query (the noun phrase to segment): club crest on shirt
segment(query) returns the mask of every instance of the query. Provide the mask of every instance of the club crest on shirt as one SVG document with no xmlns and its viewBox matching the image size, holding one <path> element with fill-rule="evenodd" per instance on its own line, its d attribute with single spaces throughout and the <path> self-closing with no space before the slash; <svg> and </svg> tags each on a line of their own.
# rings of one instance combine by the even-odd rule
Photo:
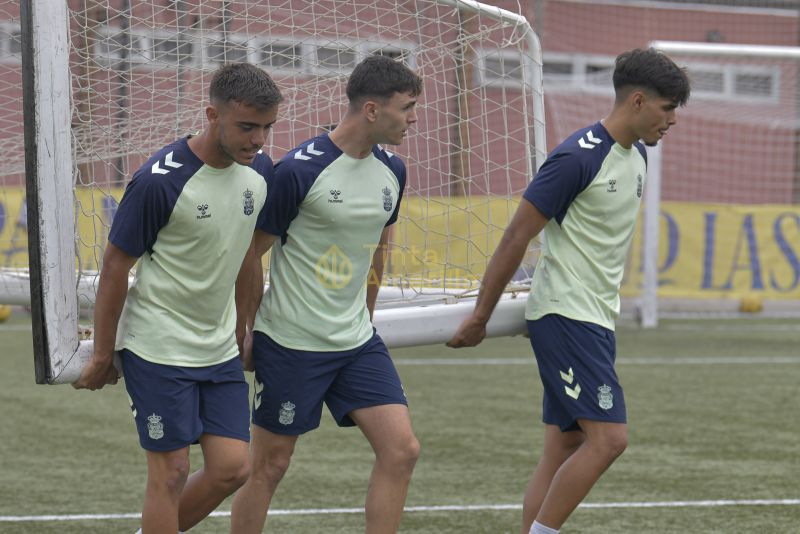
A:
<svg viewBox="0 0 800 534">
<path fill-rule="evenodd" d="M 603 386 L 598 387 L 598 403 L 600 407 L 605 410 L 610 410 L 613 406 L 613 395 L 611 391 L 611 387 L 605 384 L 601 385 Z"/>
<path fill-rule="evenodd" d="M 292 424 L 295 416 L 295 407 L 297 406 L 290 401 L 284 402 L 286 403 L 281 404 L 281 408 L 279 412 L 279 422 L 284 425 L 288 425 Z"/>
<path fill-rule="evenodd" d="M 643 189 L 643 178 L 641 174 L 637 174 L 637 189 L 636 193 L 638 198 L 641 198 Z"/>
<path fill-rule="evenodd" d="M 393 200 L 392 196 L 391 191 L 388 187 L 384 187 L 382 191 L 383 195 L 383 204 L 384 210 L 388 212 L 392 211 L 393 205 Z"/>
<path fill-rule="evenodd" d="M 254 193 L 248 189 L 243 192 L 243 211 L 245 215 L 249 216 L 253 214 L 254 210 Z"/>
<path fill-rule="evenodd" d="M 162 417 L 157 415 L 154 412 L 152 415 L 147 417 L 148 434 L 150 438 L 156 440 L 161 439 L 164 435 L 164 426 L 161 422 Z"/>
</svg>

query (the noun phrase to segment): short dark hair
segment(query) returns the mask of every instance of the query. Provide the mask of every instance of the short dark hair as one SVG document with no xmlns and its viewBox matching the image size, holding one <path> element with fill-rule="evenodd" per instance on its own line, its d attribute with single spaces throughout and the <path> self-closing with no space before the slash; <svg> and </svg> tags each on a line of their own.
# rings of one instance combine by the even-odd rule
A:
<svg viewBox="0 0 800 534">
<path fill-rule="evenodd" d="M 214 74 L 210 85 L 209 96 L 212 104 L 223 104 L 233 101 L 261 109 L 270 109 L 278 105 L 283 99 L 280 91 L 268 73 L 256 66 L 245 63 L 232 63 L 219 68 Z"/>
<path fill-rule="evenodd" d="M 413 96 L 419 95 L 422 90 L 422 82 L 420 77 L 405 65 L 388 57 L 380 55 L 372 55 L 361 61 L 355 68 L 349 77 L 346 89 L 347 97 L 351 104 L 356 103 L 368 97 L 387 99 L 391 98 L 394 93 L 409 93 Z"/>
<path fill-rule="evenodd" d="M 618 97 L 626 93 L 626 88 L 640 87 L 654 92 L 663 98 L 667 98 L 682 106 L 687 102 L 690 94 L 690 82 L 685 69 L 678 66 L 673 60 L 663 53 L 653 48 L 630 50 L 619 55 L 616 59 L 615 69 L 613 75 L 613 84 Z"/>
</svg>

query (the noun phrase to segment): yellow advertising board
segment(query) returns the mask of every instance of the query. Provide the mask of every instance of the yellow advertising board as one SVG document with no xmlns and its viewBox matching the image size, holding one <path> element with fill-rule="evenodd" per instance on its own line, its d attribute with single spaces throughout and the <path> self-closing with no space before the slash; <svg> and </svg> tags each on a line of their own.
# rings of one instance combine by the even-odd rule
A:
<svg viewBox="0 0 800 534">
<path fill-rule="evenodd" d="M 661 204 L 658 269 L 659 297 L 714 298 L 757 294 L 770 299 L 800 299 L 800 205 L 756 205 L 665 202 Z M 641 283 L 641 232 L 639 227 L 631 253 L 622 294 L 637 294 Z"/>
<path fill-rule="evenodd" d="M 770 299 L 800 299 L 800 206 L 778 205 L 743 205 L 664 202 L 660 210 L 659 295 L 665 297 L 706 298 L 728 297 L 754 293 Z M 516 207 L 516 202 L 494 197 L 444 198 L 423 199 L 407 197 L 401 206 L 401 221 L 393 228 L 392 241 L 397 244 L 389 253 L 387 261 L 387 279 L 395 274 L 434 282 L 443 278 L 463 280 L 467 283 L 481 279 L 487 263 Z M 86 270 L 97 269 L 115 210 L 124 188 L 115 188 L 109 191 L 77 190 L 77 213 L 81 267 Z M 24 207 L 25 192 L 23 187 L 0 188 L 0 267 L 27 268 L 27 219 Z M 622 289 L 623 295 L 638 295 L 642 280 L 641 224 L 632 245 Z"/>
<path fill-rule="evenodd" d="M 76 190 L 75 214 L 78 225 L 78 245 L 81 270 L 96 271 L 101 260 L 113 216 L 124 189 L 122 186 L 108 190 L 104 190 L 83 188 Z M 2 187 L 0 191 L 0 268 L 28 268 L 27 227 L 27 211 L 25 207 L 25 187 Z"/>
</svg>

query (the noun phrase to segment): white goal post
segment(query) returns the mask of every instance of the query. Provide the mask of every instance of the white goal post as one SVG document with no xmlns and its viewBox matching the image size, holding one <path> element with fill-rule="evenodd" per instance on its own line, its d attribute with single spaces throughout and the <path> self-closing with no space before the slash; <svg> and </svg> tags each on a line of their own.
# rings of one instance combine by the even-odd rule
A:
<svg viewBox="0 0 800 534">
<path fill-rule="evenodd" d="M 71 122 L 68 23 L 67 6 L 65 2 L 22 1 L 21 6 L 22 53 L 27 60 L 23 73 L 24 114 L 26 118 L 25 139 L 25 173 L 28 178 L 27 187 L 29 261 L 33 278 L 30 286 L 36 381 L 42 383 L 53 379 L 65 367 L 78 346 L 78 311 L 75 268 L 75 245 L 72 233 L 61 232 L 59 228 L 75 228 L 72 200 L 73 194 L 73 165 L 70 126 Z"/>
<path fill-rule="evenodd" d="M 472 308 L 483 271 L 528 182 L 546 157 L 541 48 L 537 37 L 523 15 L 470 0 L 271 0 L 266 2 L 178 0 L 166 8 L 147 9 L 157 1 L 103 0 L 23 0 L 21 5 L 22 69 L 24 76 L 25 171 L 30 272 L 15 266 L 0 266 L 0 302 L 21 304 L 29 276 L 37 383 L 73 383 L 92 350 L 91 339 L 79 340 L 80 321 L 90 321 L 100 263 L 111 219 L 126 182 L 151 153 L 180 136 L 204 128 L 202 112 L 210 73 L 225 62 L 246 61 L 260 65 L 272 75 L 286 97 L 266 150 L 276 161 L 296 144 L 334 125 L 346 105 L 342 88 L 353 65 L 368 54 L 383 54 L 406 63 L 422 75 L 424 86 L 418 109 L 419 121 L 402 146 L 391 149 L 406 161 L 409 177 L 398 223 L 393 228 L 390 250 L 374 323 L 389 347 L 445 342 Z M 502 299 L 487 329 L 489 336 L 515 335 L 524 332 L 524 303 L 536 251 L 536 244 Z M 0 173 L 0 190 L 16 194 L 11 171 Z"/>
<path fill-rule="evenodd" d="M 662 51 L 688 67 L 690 78 L 694 75 L 693 92 L 691 106 L 695 112 L 681 111 L 675 135 L 696 140 L 719 132 L 722 124 L 734 117 L 745 126 L 735 125 L 742 133 L 740 138 L 728 139 L 727 144 L 737 149 L 746 146 L 748 136 L 755 135 L 746 126 L 772 124 L 771 141 L 785 142 L 785 131 L 793 131 L 796 138 L 800 135 L 800 96 L 792 79 L 800 68 L 800 47 L 675 41 L 651 41 L 650 46 Z M 676 139 L 671 135 L 654 147 L 648 147 L 648 185 L 644 204 L 643 225 L 643 277 L 639 316 L 642 326 L 648 329 L 657 326 L 659 317 L 658 273 L 659 253 L 664 248 L 659 241 L 661 235 L 662 169 L 665 164 L 664 150 Z M 714 114 L 717 107 L 724 109 L 719 103 L 693 104 L 704 97 L 703 68 L 718 75 L 721 84 L 724 76 L 731 76 L 724 71 L 726 63 L 737 66 L 743 62 L 764 61 L 760 71 L 748 64 L 747 68 L 759 75 L 767 73 L 779 80 L 781 74 L 788 78 L 782 85 L 776 84 L 774 101 L 762 102 L 763 98 L 740 99 L 736 112 L 721 120 Z M 674 315 L 695 314 L 711 307 L 709 302 L 679 303 L 672 306 Z M 791 195 L 774 194 L 767 200 L 749 200 L 754 204 L 791 205 Z M 773 172 L 776 177 L 757 177 L 754 181 L 773 181 L 779 178 L 784 182 L 791 183 L 791 168 Z M 720 190 L 736 188 L 725 183 L 726 178 L 724 169 L 716 178 Z M 691 159 L 690 155 L 674 150 L 671 157 Z M 735 303 L 738 295 L 732 291 L 730 299 Z M 782 91 L 786 92 L 785 96 L 778 95 Z M 709 128 L 708 123 L 717 124 Z M 696 202 L 704 199 L 695 197 Z M 733 124 L 727 130 L 735 129 Z M 794 173 L 798 171 L 796 163 Z"/>
</svg>

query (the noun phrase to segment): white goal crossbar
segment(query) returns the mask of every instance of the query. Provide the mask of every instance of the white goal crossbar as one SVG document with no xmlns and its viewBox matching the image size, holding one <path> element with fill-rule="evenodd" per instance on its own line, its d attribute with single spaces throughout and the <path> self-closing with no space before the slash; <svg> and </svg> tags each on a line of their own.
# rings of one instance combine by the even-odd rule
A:
<svg viewBox="0 0 800 534">
<path fill-rule="evenodd" d="M 741 58 L 746 57 L 758 57 L 776 59 L 800 59 L 800 47 L 787 46 L 754 45 L 738 44 L 712 43 L 673 41 L 651 41 L 650 46 L 668 54 L 700 56 L 721 56 Z"/>
</svg>

